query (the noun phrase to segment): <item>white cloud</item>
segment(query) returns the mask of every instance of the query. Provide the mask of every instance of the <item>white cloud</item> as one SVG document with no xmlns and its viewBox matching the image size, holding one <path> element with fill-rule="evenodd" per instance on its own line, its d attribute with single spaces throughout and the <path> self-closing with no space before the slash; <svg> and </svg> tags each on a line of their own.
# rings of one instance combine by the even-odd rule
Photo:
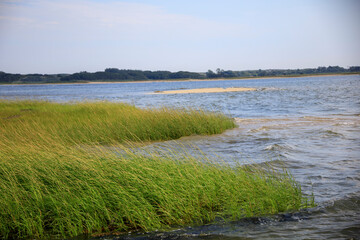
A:
<svg viewBox="0 0 360 240">
<path fill-rule="evenodd" d="M 24 24 L 31 24 L 35 21 L 33 19 L 21 17 L 2 16 L 0 16 L 0 22 L 4 23 L 9 22 L 7 23 Z"/>
</svg>

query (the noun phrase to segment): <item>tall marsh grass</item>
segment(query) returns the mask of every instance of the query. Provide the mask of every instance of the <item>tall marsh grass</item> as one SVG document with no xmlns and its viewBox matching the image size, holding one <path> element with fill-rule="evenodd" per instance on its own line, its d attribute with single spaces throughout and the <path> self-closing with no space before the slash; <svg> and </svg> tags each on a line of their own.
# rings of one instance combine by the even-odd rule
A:
<svg viewBox="0 0 360 240">
<path fill-rule="evenodd" d="M 141 154 L 118 143 L 126 141 L 144 141 L 170 139 L 192 134 L 209 134 L 218 133 L 234 125 L 232 120 L 223 115 L 196 111 L 177 111 L 168 109 L 152 110 L 141 110 L 129 105 L 109 103 L 58 104 L 43 102 L 16 102 L 0 102 L 0 238 L 38 238 L 63 237 L 115 231 L 120 232 L 138 229 L 147 231 L 181 225 L 211 222 L 217 217 L 232 219 L 277 213 L 306 207 L 311 203 L 303 195 L 300 187 L 287 172 L 272 171 L 255 166 L 241 166 L 233 167 L 211 161 L 204 155 L 195 156 L 176 150 L 159 155 L 154 153 Z"/>
<path fill-rule="evenodd" d="M 105 102 L 91 102 L 68 104 L 53 103 L 42 101 L 0 101 L 0 115 L 1 127 L 8 129 L 7 133 L 9 138 L 14 138 L 14 133 L 18 133 L 22 135 L 21 139 L 34 137 L 39 138 L 45 134 L 51 134 L 53 137 L 66 142 L 98 143 L 103 144 L 115 143 L 127 141 L 153 141 L 175 139 L 194 134 L 217 134 L 235 126 L 234 121 L 230 118 L 220 113 L 214 113 L 197 110 L 175 110 L 166 108 L 154 109 L 140 109 L 128 104 Z"/>
</svg>

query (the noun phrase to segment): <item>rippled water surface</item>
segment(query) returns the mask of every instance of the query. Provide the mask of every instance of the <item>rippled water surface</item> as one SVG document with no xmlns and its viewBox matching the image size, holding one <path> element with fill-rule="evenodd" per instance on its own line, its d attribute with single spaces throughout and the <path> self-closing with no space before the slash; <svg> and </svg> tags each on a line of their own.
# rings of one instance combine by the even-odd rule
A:
<svg viewBox="0 0 360 240">
<path fill-rule="evenodd" d="M 269 79 L 178 82 L 126 83 L 100 84 L 42 85 L 0 85 L 0 98 L 15 99 L 46 99 L 59 102 L 86 100 L 102 100 L 128 102 L 140 107 L 157 107 L 162 106 L 199 108 L 224 112 L 234 118 L 239 126 L 220 135 L 210 136 L 194 136 L 181 138 L 178 142 L 185 145 L 195 145 L 204 152 L 210 152 L 219 156 L 229 163 L 270 163 L 274 165 L 285 166 L 302 186 L 304 191 L 309 194 L 313 191 L 318 207 L 295 213 L 286 213 L 274 216 L 246 219 L 234 222 L 217 222 L 209 225 L 180 228 L 166 233 L 155 232 L 144 234 L 137 233 L 124 236 L 111 236 L 106 239 L 262 239 L 359 239 L 360 233 L 360 75 L 344 76 Z M 201 88 L 212 87 L 255 87 L 257 91 L 243 92 L 190 94 L 155 95 L 148 94 L 156 91 Z M 174 144 L 170 143 L 155 143 L 155 145 Z"/>
</svg>

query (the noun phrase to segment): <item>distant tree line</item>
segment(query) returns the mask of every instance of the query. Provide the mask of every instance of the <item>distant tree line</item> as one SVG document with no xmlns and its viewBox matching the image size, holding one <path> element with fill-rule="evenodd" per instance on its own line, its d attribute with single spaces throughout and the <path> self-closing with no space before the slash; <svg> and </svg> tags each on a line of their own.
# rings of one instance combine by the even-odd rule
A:
<svg viewBox="0 0 360 240">
<path fill-rule="evenodd" d="M 176 72 L 164 71 L 152 71 L 130 70 L 122 70 L 115 68 L 108 68 L 104 70 L 106 71 L 101 71 L 93 73 L 85 72 L 81 72 L 66 76 L 61 78 L 61 81 L 74 81 L 82 80 L 86 81 L 113 80 L 127 81 L 132 80 L 130 81 L 147 80 L 154 80 L 177 79 L 187 79 L 191 78 L 198 79 L 205 78 L 205 74 L 183 71 Z"/>
<path fill-rule="evenodd" d="M 9 83 L 57 83 L 61 82 L 61 78 L 68 75 L 69 74 L 13 74 L 2 72 L 0 70 L 0 83 L 6 84 Z"/>
<path fill-rule="evenodd" d="M 206 78 L 236 78 L 259 77 L 267 77 L 286 76 L 313 75 L 330 74 L 353 73 L 360 73 L 360 66 L 353 66 L 347 69 L 342 67 L 336 66 L 330 66 L 328 67 L 309 68 L 305 69 L 276 69 L 260 70 L 262 69 L 256 70 L 238 71 L 224 70 L 219 68 L 214 72 L 210 70 L 206 73 Z"/>
<path fill-rule="evenodd" d="M 239 71 L 225 70 L 218 68 L 215 72 L 209 69 L 206 73 L 202 73 L 183 71 L 174 72 L 166 71 L 153 71 L 131 70 L 112 68 L 108 68 L 103 71 L 100 71 L 92 73 L 84 71 L 72 74 L 13 74 L 2 72 L 0 70 L 0 83 L 58 83 L 100 81 L 129 81 L 152 80 L 191 79 L 200 79 L 233 78 L 269 77 L 312 75 L 331 74 L 360 73 L 360 66 L 353 66 L 346 69 L 338 66 L 330 66 L 328 67 L 324 67 L 301 69 L 283 69 L 255 70 Z"/>
</svg>

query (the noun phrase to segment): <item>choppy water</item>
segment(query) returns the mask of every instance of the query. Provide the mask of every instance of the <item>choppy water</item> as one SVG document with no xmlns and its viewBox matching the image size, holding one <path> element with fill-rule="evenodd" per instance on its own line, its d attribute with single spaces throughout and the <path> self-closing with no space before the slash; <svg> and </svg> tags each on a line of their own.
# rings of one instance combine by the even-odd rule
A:
<svg viewBox="0 0 360 240">
<path fill-rule="evenodd" d="M 0 86 L 0 98 L 23 99 L 34 98 L 62 102 L 84 100 L 103 100 L 128 102 L 140 107 L 154 107 L 163 106 L 200 108 L 224 112 L 235 118 L 239 127 L 216 136 L 202 136 L 184 137 L 178 141 L 185 145 L 195 145 L 205 152 L 212 152 L 230 163 L 236 162 L 245 163 L 251 162 L 260 163 L 269 162 L 274 165 L 284 165 L 301 184 L 306 193 L 314 193 L 318 207 L 298 212 L 231 222 L 218 222 L 208 225 L 175 229 L 170 232 L 162 233 L 158 232 L 107 237 L 107 239 L 285 239 L 360 239 L 360 75 L 346 76 L 246 80 L 199 81 L 195 82 L 169 82 L 100 84 L 42 85 Z M 206 88 L 210 87 L 255 87 L 258 91 L 244 92 L 163 95 L 154 95 L 146 94 L 160 90 Z M 155 143 L 159 145 L 166 143 Z"/>
</svg>

